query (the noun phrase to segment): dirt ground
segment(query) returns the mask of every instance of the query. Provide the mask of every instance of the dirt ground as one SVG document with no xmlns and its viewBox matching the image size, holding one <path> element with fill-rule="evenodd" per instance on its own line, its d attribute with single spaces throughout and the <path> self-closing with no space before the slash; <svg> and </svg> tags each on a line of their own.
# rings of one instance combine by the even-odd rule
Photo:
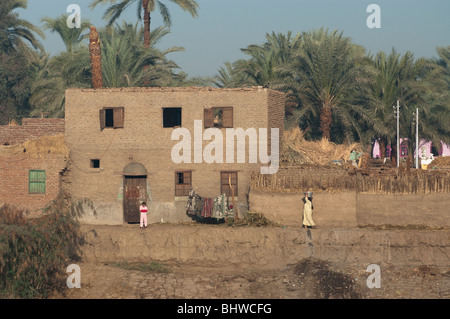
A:
<svg viewBox="0 0 450 319">
<path fill-rule="evenodd" d="M 78 299 L 310 299 L 431 299 L 450 299 L 450 271 L 431 267 L 408 268 L 390 267 L 381 268 L 380 288 L 368 288 L 366 281 L 370 275 L 363 265 L 345 266 L 327 263 L 319 260 L 307 259 L 295 265 L 290 265 L 281 269 L 267 270 L 248 269 L 244 270 L 233 269 L 219 270 L 197 265 L 167 265 L 169 272 L 161 273 L 150 271 L 128 270 L 110 265 L 80 264 L 81 272 L 81 289 L 67 289 L 57 294 L 51 298 Z"/>
<path fill-rule="evenodd" d="M 51 298 L 63 299 L 311 299 L 450 299 L 450 265 L 442 267 L 424 265 L 415 267 L 407 266 L 380 265 L 380 287 L 369 288 L 367 282 L 372 273 L 366 271 L 369 265 L 331 262 L 315 259 L 311 257 L 289 265 L 272 269 L 236 265 L 218 268 L 217 263 L 209 266 L 207 262 L 187 263 L 155 263 L 160 267 L 156 270 L 146 268 L 144 264 L 129 264 L 125 267 L 109 263 L 78 263 L 81 271 L 81 288 L 65 289 L 52 295 Z M 133 269 L 128 266 L 133 266 L 140 269 Z"/>
</svg>

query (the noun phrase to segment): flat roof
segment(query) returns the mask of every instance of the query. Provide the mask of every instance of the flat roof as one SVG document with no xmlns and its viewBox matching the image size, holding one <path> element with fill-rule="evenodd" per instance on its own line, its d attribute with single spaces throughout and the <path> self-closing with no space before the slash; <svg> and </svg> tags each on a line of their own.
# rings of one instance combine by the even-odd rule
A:
<svg viewBox="0 0 450 319">
<path fill-rule="evenodd" d="M 94 92 L 206 92 L 210 91 L 221 92 L 242 92 L 246 91 L 255 92 L 274 92 L 280 94 L 285 95 L 283 92 L 269 88 L 265 88 L 261 86 L 244 87 L 238 88 L 226 88 L 204 87 L 198 87 L 192 86 L 190 87 L 131 87 L 109 88 L 102 88 L 98 89 L 88 88 L 68 88 L 67 91 Z"/>
</svg>

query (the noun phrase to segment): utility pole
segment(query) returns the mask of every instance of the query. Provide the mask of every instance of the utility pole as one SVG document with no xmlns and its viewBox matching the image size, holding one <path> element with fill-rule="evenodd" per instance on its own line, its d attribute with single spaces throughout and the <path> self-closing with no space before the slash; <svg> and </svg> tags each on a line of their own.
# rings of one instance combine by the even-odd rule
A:
<svg viewBox="0 0 450 319">
<path fill-rule="evenodd" d="M 418 108 L 416 108 L 416 162 L 415 165 L 417 170 L 419 167 L 419 143 L 418 126 Z"/>
<path fill-rule="evenodd" d="M 399 167 L 400 149 L 400 145 L 399 128 L 399 115 L 400 117 L 399 109 L 400 105 L 399 104 L 399 100 L 397 100 L 397 105 L 392 107 L 395 109 L 396 107 L 396 111 L 394 111 L 396 119 L 397 119 L 397 149 L 396 153 L 397 161 L 397 168 Z"/>
</svg>

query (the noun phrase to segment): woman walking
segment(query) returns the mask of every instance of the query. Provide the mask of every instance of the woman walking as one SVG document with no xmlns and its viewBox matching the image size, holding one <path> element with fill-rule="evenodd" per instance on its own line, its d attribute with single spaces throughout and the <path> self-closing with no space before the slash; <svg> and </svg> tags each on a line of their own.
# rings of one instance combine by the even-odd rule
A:
<svg viewBox="0 0 450 319">
<path fill-rule="evenodd" d="M 312 218 L 313 205 L 312 204 L 312 196 L 310 197 L 309 198 L 306 194 L 305 197 L 302 199 L 304 204 L 303 217 L 303 223 L 302 228 L 317 228 Z"/>
</svg>

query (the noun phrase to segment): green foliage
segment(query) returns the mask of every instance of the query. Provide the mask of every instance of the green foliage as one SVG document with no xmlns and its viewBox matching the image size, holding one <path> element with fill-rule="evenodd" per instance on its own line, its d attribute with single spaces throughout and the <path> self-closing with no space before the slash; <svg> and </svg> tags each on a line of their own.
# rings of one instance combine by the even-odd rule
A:
<svg viewBox="0 0 450 319">
<path fill-rule="evenodd" d="M 450 139 L 449 95 L 450 83 L 450 47 L 437 48 L 438 59 L 416 59 L 408 52 L 402 56 L 394 50 L 388 55 L 381 51 L 374 56 L 366 54 L 364 48 L 353 43 L 351 39 L 336 30 L 330 32 L 326 29 L 322 28 L 294 35 L 290 32 L 283 34 L 266 34 L 266 41 L 258 45 L 253 44 L 242 50 L 249 58 L 224 63 L 214 78 L 202 78 L 204 85 L 214 85 L 218 87 L 265 86 L 285 92 L 287 97 L 285 111 L 286 119 L 285 128 L 300 127 L 308 140 L 315 140 L 330 134 L 330 140 L 336 143 L 347 143 L 360 142 L 365 149 L 377 137 L 392 141 L 395 137 L 395 120 L 392 107 L 398 99 L 402 105 L 401 134 L 412 142 L 414 138 L 413 112 L 419 107 L 419 136 L 433 141 L 437 146 L 439 140 L 446 142 Z"/>
<path fill-rule="evenodd" d="M 26 9 L 28 1 L 26 0 L 2 0 L 0 3 L 0 52 L 8 52 L 6 53 L 21 51 L 26 51 L 30 52 L 26 44 L 27 43 L 31 44 L 36 49 L 43 50 L 42 46 L 35 36 L 34 33 L 35 33 L 44 38 L 43 32 L 37 27 L 25 20 L 19 18 L 19 16 L 16 11 L 18 9 Z"/>
<path fill-rule="evenodd" d="M 83 212 L 83 205 L 93 205 L 87 200 L 70 202 L 61 195 L 45 209 L 42 217 L 28 220 L 24 217 L 24 212 L 11 206 L 5 205 L 0 208 L 0 298 L 45 298 L 53 290 L 63 288 L 66 267 L 73 261 L 79 260 L 79 249 L 81 242 L 78 218 Z"/>
<path fill-rule="evenodd" d="M 20 18 L 17 10 L 27 8 L 27 0 L 2 0 L 0 3 L 0 108 L 0 125 L 8 124 L 13 119 L 18 120 L 23 117 L 28 115 L 29 109 L 28 99 L 30 95 L 30 88 L 32 80 L 32 70 L 30 67 L 30 62 L 33 58 L 34 52 L 30 45 L 35 49 L 43 50 L 42 46 L 35 36 L 35 34 L 44 37 L 43 32 L 27 21 Z"/>
<path fill-rule="evenodd" d="M 142 18 L 144 6 L 145 2 L 147 6 L 146 10 L 150 13 L 154 11 L 157 7 L 161 15 L 166 26 L 170 27 L 172 23 L 170 12 L 167 6 L 162 1 L 156 0 L 119 0 L 121 1 L 113 0 L 92 0 L 90 7 L 93 8 L 99 4 L 103 4 L 110 3 L 112 4 L 106 11 L 103 18 L 108 20 L 108 25 L 112 25 L 122 14 L 126 8 L 133 4 L 137 4 L 137 16 L 140 21 Z M 191 14 L 192 17 L 195 17 L 199 14 L 197 13 L 198 5 L 195 0 L 171 0 L 171 2 L 175 3 L 182 9 L 187 12 Z"/>
<path fill-rule="evenodd" d="M 157 28 L 151 32 L 151 40 L 149 48 L 145 48 L 142 43 L 143 35 L 143 29 L 131 24 L 123 23 L 122 25 L 103 29 L 99 31 L 102 53 L 102 59 L 103 81 L 105 87 L 128 87 L 151 86 L 172 86 L 172 81 L 178 77 L 173 70 L 179 67 L 165 56 L 170 53 L 182 51 L 184 48 L 174 47 L 161 51 L 154 46 L 170 31 L 164 27 Z"/>
<path fill-rule="evenodd" d="M 185 76 L 174 71 L 179 67 L 172 60 L 167 59 L 167 54 L 182 51 L 182 47 L 173 47 L 163 50 L 155 48 L 159 41 L 170 32 L 163 26 L 152 31 L 150 47 L 146 49 L 142 43 L 143 35 L 143 29 L 124 22 L 121 26 L 117 25 L 105 28 L 99 29 L 99 34 L 101 45 L 103 82 L 105 87 L 172 86 L 183 81 Z M 80 42 L 83 37 L 82 33 L 77 34 L 58 32 L 64 43 L 72 43 L 70 49 L 51 58 L 47 55 L 35 59 L 34 66 L 36 75 L 31 88 L 31 95 L 30 100 L 31 108 L 30 115 L 35 116 L 43 112 L 47 112 L 49 116 L 64 117 L 65 91 L 68 87 L 91 88 L 91 66 L 88 46 Z M 57 25 L 64 18 L 60 18 L 52 22 Z"/>
</svg>

